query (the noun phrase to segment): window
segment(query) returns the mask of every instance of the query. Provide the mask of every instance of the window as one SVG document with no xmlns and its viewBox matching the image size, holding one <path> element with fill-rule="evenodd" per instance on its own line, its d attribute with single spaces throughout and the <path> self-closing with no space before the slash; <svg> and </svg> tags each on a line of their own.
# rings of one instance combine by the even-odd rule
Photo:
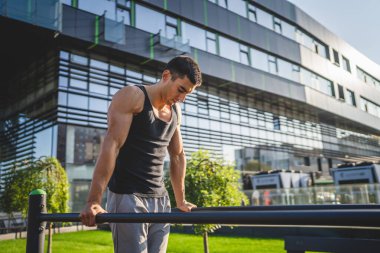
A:
<svg viewBox="0 0 380 253">
<path fill-rule="evenodd" d="M 65 51 L 60 51 L 60 59 L 70 60 L 69 59 L 69 53 Z"/>
<path fill-rule="evenodd" d="M 76 63 L 82 65 L 87 65 L 88 63 L 88 58 L 81 56 L 73 54 L 71 54 L 71 59 L 70 57 L 71 62 Z"/>
<path fill-rule="evenodd" d="M 214 33 L 206 31 L 206 50 L 211 53 L 216 54 L 217 54 L 217 48 L 216 35 Z"/>
<path fill-rule="evenodd" d="M 245 17 L 246 15 L 246 1 L 244 0 L 233 0 L 233 5 L 232 3 L 228 5 L 228 9 L 233 12 L 241 16 Z"/>
<path fill-rule="evenodd" d="M 128 5 L 120 5 L 119 7 L 119 3 L 116 9 L 116 21 L 122 22 L 127 25 L 129 25 L 131 24 L 130 19 L 130 3 L 128 0 Z M 122 2 L 120 0 L 118 2 Z"/>
<path fill-rule="evenodd" d="M 278 72 L 277 61 L 276 57 L 269 55 L 268 58 L 268 62 L 269 72 L 275 74 L 279 73 Z"/>
<path fill-rule="evenodd" d="M 86 90 L 87 90 L 87 82 L 82 80 L 71 78 L 70 79 L 70 87 Z"/>
<path fill-rule="evenodd" d="M 293 80 L 292 79 L 293 75 L 292 67 L 292 64 L 286 61 L 279 59 L 278 60 L 278 74 L 282 77 Z"/>
<path fill-rule="evenodd" d="M 78 8 L 95 14 L 100 16 L 103 15 L 108 18 L 112 20 L 115 20 L 115 1 L 104 0 L 100 0 L 96 2 L 96 4 L 95 5 L 93 0 L 82 0 L 78 1 Z"/>
<path fill-rule="evenodd" d="M 57 127 L 55 126 L 56 127 L 51 127 L 37 133 L 35 133 L 34 146 L 34 157 L 38 158 L 42 156 L 54 156 L 56 155 L 57 135 Z"/>
<path fill-rule="evenodd" d="M 228 59 L 233 60 L 237 62 L 240 62 L 240 54 L 239 43 L 235 42 L 235 41 L 219 36 L 219 42 L 220 52 L 220 56 L 224 57 Z"/>
<path fill-rule="evenodd" d="M 320 91 L 330 96 L 335 96 L 334 88 L 333 83 L 329 80 L 328 80 L 323 77 L 309 71 L 303 68 L 300 68 L 301 82 L 303 84 Z"/>
<path fill-rule="evenodd" d="M 117 0 L 116 2 L 118 6 L 127 7 L 125 8 L 130 8 L 130 5 L 131 1 L 129 0 Z"/>
<path fill-rule="evenodd" d="M 296 33 L 296 29 L 295 26 L 292 25 L 286 22 L 282 21 L 282 34 L 286 37 L 290 39 L 295 40 Z"/>
<path fill-rule="evenodd" d="M 189 41 L 190 46 L 196 48 L 206 51 L 206 34 L 205 30 L 189 24 L 185 22 L 182 22 L 182 36 L 184 40 L 185 41 Z"/>
<path fill-rule="evenodd" d="M 310 161 L 310 157 L 304 157 L 304 164 L 303 162 L 304 166 L 310 166 L 311 165 Z"/>
<path fill-rule="evenodd" d="M 218 5 L 224 8 L 227 8 L 228 6 L 228 1 L 226 0 L 218 0 Z"/>
<path fill-rule="evenodd" d="M 324 78 L 320 76 L 318 76 L 320 88 L 319 90 L 326 94 L 330 96 L 335 96 L 334 86 L 332 82 L 331 81 Z"/>
<path fill-rule="evenodd" d="M 273 30 L 273 16 L 264 11 L 260 9 L 256 9 L 257 21 L 257 23 L 271 30 Z"/>
<path fill-rule="evenodd" d="M 310 76 L 310 86 L 314 88 L 315 89 L 320 90 L 319 82 L 319 78 L 318 77 L 315 73 L 311 73 Z"/>
<path fill-rule="evenodd" d="M 89 110 L 95 111 L 102 112 L 106 113 L 107 111 L 107 100 L 95 98 L 90 97 L 92 98 L 89 98 Z"/>
<path fill-rule="evenodd" d="M 360 97 L 360 107 L 363 111 L 367 112 L 372 115 L 379 117 L 380 117 L 380 106 L 362 97 Z"/>
<path fill-rule="evenodd" d="M 58 95 L 58 105 L 66 106 L 67 104 L 67 93 L 63 92 L 59 92 Z"/>
<path fill-rule="evenodd" d="M 77 95 L 73 94 L 69 94 L 68 97 L 68 104 L 71 108 L 72 107 L 83 109 L 88 109 L 88 97 L 86 96 Z"/>
<path fill-rule="evenodd" d="M 361 110 L 365 111 L 366 113 L 368 111 L 367 106 L 367 100 L 363 99 L 364 98 L 360 97 L 360 106 Z"/>
<path fill-rule="evenodd" d="M 340 65 L 339 54 L 334 48 L 333 51 L 333 59 L 335 64 L 339 66 Z"/>
<path fill-rule="evenodd" d="M 273 30 L 278 33 L 282 34 L 282 29 L 281 20 L 279 18 L 275 17 L 273 17 Z"/>
<path fill-rule="evenodd" d="M 90 61 L 90 66 L 95 68 L 104 70 L 108 70 L 108 64 L 104 62 L 92 59 Z"/>
<path fill-rule="evenodd" d="M 366 83 L 367 82 L 366 73 L 358 67 L 357 66 L 357 71 L 358 77 L 359 79 Z"/>
<path fill-rule="evenodd" d="M 314 52 L 316 52 L 315 50 L 315 46 L 314 42 L 315 40 L 313 38 L 306 34 L 301 32 L 302 35 L 301 38 L 302 39 L 301 44 L 305 46 Z"/>
<path fill-rule="evenodd" d="M 104 85 L 94 84 L 96 83 L 90 83 L 89 86 L 89 90 L 91 93 L 95 93 L 104 95 L 108 95 L 108 87 Z"/>
<path fill-rule="evenodd" d="M 343 69 L 349 72 L 351 72 L 350 65 L 350 63 L 348 59 L 343 56 L 342 57 Z"/>
<path fill-rule="evenodd" d="M 356 104 L 355 95 L 353 91 L 347 89 L 346 92 L 346 103 L 350 104 L 351 105 L 356 106 Z"/>
<path fill-rule="evenodd" d="M 345 101 L 344 87 L 343 86 L 338 84 L 338 99 Z"/>
<path fill-rule="evenodd" d="M 64 76 L 59 76 L 59 79 L 58 80 L 59 86 L 63 87 L 67 87 L 68 85 L 68 78 Z"/>
<path fill-rule="evenodd" d="M 302 67 L 300 72 L 301 76 L 301 83 L 308 86 L 312 86 L 311 83 L 311 74 L 313 74 L 309 71 L 303 68 Z"/>
<path fill-rule="evenodd" d="M 155 34 L 159 32 L 159 31 L 163 32 L 165 31 L 166 23 L 165 17 L 166 16 L 161 13 L 154 11 L 150 9 L 137 4 L 136 7 L 136 27 L 145 31 Z"/>
<path fill-rule="evenodd" d="M 250 21 L 257 22 L 257 20 L 256 7 L 251 4 L 248 3 L 248 18 Z"/>
<path fill-rule="evenodd" d="M 201 114 L 205 115 L 209 115 L 208 105 L 208 101 L 207 97 L 199 96 L 196 98 L 198 99 L 197 104 L 198 102 L 197 108 L 198 106 L 198 113 Z"/>
<path fill-rule="evenodd" d="M 319 171 L 323 172 L 322 171 L 322 162 L 321 158 L 317 158 L 318 170 Z"/>
<path fill-rule="evenodd" d="M 250 65 L 249 60 L 249 56 L 248 47 L 244 45 L 240 45 L 240 61 L 241 63 L 246 65 Z"/>
<path fill-rule="evenodd" d="M 378 80 L 374 77 L 367 73 L 363 70 L 358 67 L 357 68 L 357 74 L 359 79 L 366 83 L 375 87 L 380 90 L 380 81 Z"/>
<path fill-rule="evenodd" d="M 323 44 L 319 42 L 316 40 L 313 41 L 314 45 L 314 49 L 315 53 L 316 53 L 321 56 L 325 58 L 328 58 L 327 49 L 327 47 Z"/>
<path fill-rule="evenodd" d="M 290 35 L 296 34 L 295 35 L 295 40 L 299 43 L 308 48 L 314 52 L 325 58 L 329 59 L 329 55 L 327 46 L 310 36 L 306 34 L 300 30 L 294 27 L 295 32 L 291 30 Z M 284 21 L 283 24 L 285 23 Z"/>
<path fill-rule="evenodd" d="M 167 16 L 166 17 L 165 35 L 166 38 L 174 38 L 177 34 L 177 20 L 174 18 Z"/>
<path fill-rule="evenodd" d="M 125 73 L 125 69 L 121 67 L 113 65 L 110 65 L 110 71 L 114 73 L 121 74 L 119 75 L 124 75 Z"/>
<path fill-rule="evenodd" d="M 273 129 L 276 130 L 281 130 L 280 118 L 278 116 L 274 116 L 273 119 Z"/>
<path fill-rule="evenodd" d="M 229 106 L 228 102 L 226 101 L 220 101 L 220 108 L 221 114 L 221 118 L 226 119 L 230 119 Z"/>
<path fill-rule="evenodd" d="M 292 64 L 292 74 L 291 78 L 293 81 L 300 82 L 301 75 L 300 74 L 300 66 Z"/>
<path fill-rule="evenodd" d="M 251 63 L 252 67 L 265 71 L 268 71 L 268 63 L 267 54 L 264 53 L 255 49 L 250 48 L 251 56 Z"/>
</svg>

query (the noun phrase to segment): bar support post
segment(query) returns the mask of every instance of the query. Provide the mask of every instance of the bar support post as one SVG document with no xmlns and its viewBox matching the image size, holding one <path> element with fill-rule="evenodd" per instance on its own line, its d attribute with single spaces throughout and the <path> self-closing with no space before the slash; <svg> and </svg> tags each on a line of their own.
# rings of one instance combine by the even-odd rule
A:
<svg viewBox="0 0 380 253">
<path fill-rule="evenodd" d="M 32 191 L 29 195 L 28 223 L 27 230 L 27 238 L 26 253 L 43 253 L 44 251 L 45 230 L 46 222 L 40 220 L 42 213 L 46 213 L 46 192 L 40 189 L 37 189 Z"/>
</svg>

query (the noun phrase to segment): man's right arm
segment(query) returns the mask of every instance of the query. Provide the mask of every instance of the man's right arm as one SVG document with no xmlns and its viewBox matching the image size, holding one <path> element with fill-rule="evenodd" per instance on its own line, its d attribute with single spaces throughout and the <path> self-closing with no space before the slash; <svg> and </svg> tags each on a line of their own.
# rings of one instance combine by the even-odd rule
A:
<svg viewBox="0 0 380 253">
<path fill-rule="evenodd" d="M 120 149 L 127 138 L 134 114 L 139 113 L 142 109 L 144 99 L 142 91 L 139 88 L 130 86 L 123 89 L 116 93 L 110 106 L 108 113 L 108 128 L 94 171 L 91 185 L 86 205 L 81 214 L 81 219 L 83 224 L 89 226 L 95 226 L 95 214 L 107 212 L 101 207 L 101 201 L 102 195 L 106 188 L 115 166 L 116 159 Z"/>
</svg>

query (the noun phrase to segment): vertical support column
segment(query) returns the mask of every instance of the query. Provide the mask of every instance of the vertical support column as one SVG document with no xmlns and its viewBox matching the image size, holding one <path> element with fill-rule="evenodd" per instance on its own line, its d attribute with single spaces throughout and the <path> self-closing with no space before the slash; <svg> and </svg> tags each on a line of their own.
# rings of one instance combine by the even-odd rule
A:
<svg viewBox="0 0 380 253">
<path fill-rule="evenodd" d="M 29 195 L 28 223 L 27 232 L 27 240 L 26 253 L 43 253 L 44 251 L 45 230 L 46 222 L 41 222 L 40 217 L 41 213 L 46 212 L 46 192 L 40 189 L 32 191 Z"/>
</svg>

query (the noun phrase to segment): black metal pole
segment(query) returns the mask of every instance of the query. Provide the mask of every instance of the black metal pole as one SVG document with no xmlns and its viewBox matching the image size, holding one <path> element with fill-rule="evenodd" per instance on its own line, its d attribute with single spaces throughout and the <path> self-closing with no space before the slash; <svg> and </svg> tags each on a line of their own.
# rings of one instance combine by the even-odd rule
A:
<svg viewBox="0 0 380 253">
<path fill-rule="evenodd" d="M 217 212 L 222 211 L 276 211 L 283 210 L 287 211 L 294 210 L 338 210 L 351 209 L 349 210 L 362 209 L 366 210 L 369 209 L 376 209 L 380 210 L 380 205 L 376 204 L 337 204 L 327 205 L 329 204 L 319 205 L 314 204 L 310 205 L 282 205 L 260 206 L 245 206 L 211 207 L 199 207 L 192 209 L 192 212 L 196 212 L 213 211 Z M 178 208 L 173 208 L 170 212 L 181 212 Z"/>
<path fill-rule="evenodd" d="M 174 213 L 110 213 L 98 214 L 96 217 L 96 223 L 112 222 L 117 223 L 136 223 L 143 222 L 154 223 L 207 224 L 235 224 L 274 225 L 295 225 L 318 226 L 345 226 L 380 227 L 380 209 L 357 209 L 329 210 L 299 210 L 247 211 L 226 211 L 198 212 L 182 213 L 178 212 Z M 79 213 L 69 213 L 65 214 L 41 214 L 41 220 L 56 222 L 54 221 L 76 222 L 80 221 Z"/>
<path fill-rule="evenodd" d="M 44 251 L 45 228 L 46 222 L 41 220 L 41 214 L 46 211 L 46 192 L 42 190 L 38 189 L 32 191 L 29 195 L 28 223 L 27 232 L 27 238 L 26 253 L 43 253 Z"/>
</svg>

